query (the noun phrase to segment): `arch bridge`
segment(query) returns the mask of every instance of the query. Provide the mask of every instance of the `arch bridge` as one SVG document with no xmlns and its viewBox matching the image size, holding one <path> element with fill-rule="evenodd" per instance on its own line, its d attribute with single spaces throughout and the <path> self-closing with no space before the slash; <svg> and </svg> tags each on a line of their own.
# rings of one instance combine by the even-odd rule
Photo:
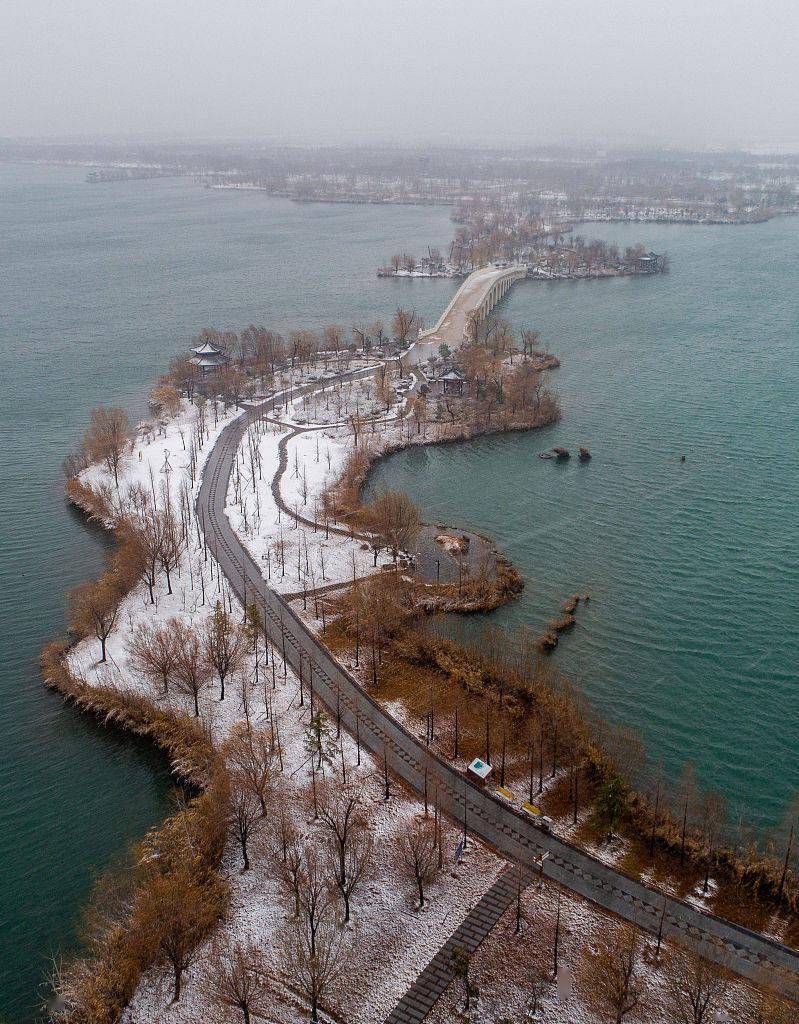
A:
<svg viewBox="0 0 799 1024">
<path fill-rule="evenodd" d="M 418 338 L 409 348 L 403 357 L 403 362 L 410 366 L 425 362 L 432 355 L 436 355 L 441 344 L 446 344 L 453 352 L 467 339 L 470 320 L 475 314 L 481 319 L 487 317 L 499 301 L 504 297 L 515 282 L 527 277 L 527 269 L 525 265 L 515 264 L 507 267 L 497 267 L 491 266 L 474 271 L 464 280 L 434 326 L 420 333 Z"/>
</svg>

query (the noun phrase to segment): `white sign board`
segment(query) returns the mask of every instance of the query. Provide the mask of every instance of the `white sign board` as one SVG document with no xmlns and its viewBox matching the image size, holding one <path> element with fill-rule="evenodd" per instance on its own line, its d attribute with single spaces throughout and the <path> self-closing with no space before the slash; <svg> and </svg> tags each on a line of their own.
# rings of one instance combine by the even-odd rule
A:
<svg viewBox="0 0 799 1024">
<path fill-rule="evenodd" d="M 479 758 L 475 758 L 468 766 L 468 772 L 474 775 L 482 781 L 485 781 L 492 772 L 492 767 L 488 764 Z"/>
</svg>

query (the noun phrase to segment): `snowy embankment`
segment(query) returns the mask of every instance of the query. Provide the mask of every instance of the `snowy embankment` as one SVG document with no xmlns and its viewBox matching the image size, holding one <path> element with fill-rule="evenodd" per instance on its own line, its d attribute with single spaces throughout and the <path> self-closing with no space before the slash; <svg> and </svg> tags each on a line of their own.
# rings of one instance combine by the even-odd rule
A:
<svg viewBox="0 0 799 1024">
<path fill-rule="evenodd" d="M 325 858 L 329 849 L 330 835 L 314 816 L 312 785 L 346 786 L 361 791 L 359 809 L 371 839 L 373 853 L 361 888 L 352 897 L 352 922 L 340 930 L 347 970 L 323 1002 L 336 1008 L 336 1017 L 357 1024 L 378 1023 L 501 871 L 503 862 L 474 841 L 461 866 L 452 865 L 460 829 L 445 822 L 441 828 L 444 868 L 426 885 L 427 906 L 417 911 L 413 886 L 403 867 L 402 848 L 413 822 L 425 820 L 420 801 L 392 780 L 386 802 L 382 769 L 346 735 L 335 736 L 335 722 L 325 723 L 326 749 L 321 770 L 311 773 L 308 751 L 311 723 L 308 691 L 272 646 L 259 645 L 229 682 L 222 701 L 217 680 L 210 678 L 199 694 L 200 716 L 219 746 L 249 722 L 251 728 L 269 736 L 272 752 L 266 819 L 259 819 L 250 841 L 251 870 L 241 872 L 241 847 L 231 835 L 222 866 L 231 891 L 229 913 L 186 972 L 180 1001 L 173 1004 L 170 976 L 161 963 L 145 974 L 124 1018 L 130 1022 L 207 1020 L 209 989 L 221 949 L 252 942 L 260 952 L 269 979 L 270 1005 L 267 1019 L 293 1024 L 307 1018 L 307 1007 L 287 967 L 286 944 L 292 928 L 291 905 L 274 851 L 276 822 L 288 817 L 305 847 Z M 142 672 L 129 644 L 141 627 L 163 628 L 174 618 L 203 636 L 217 604 L 230 610 L 231 622 L 242 621 L 242 611 L 200 540 L 193 517 L 193 499 L 199 484 L 199 471 L 215 438 L 233 413 L 207 426 L 201 449 L 193 455 L 192 440 L 197 431 L 197 409 L 186 404 L 176 419 L 156 430 L 143 430 L 123 463 L 118 491 L 106 469 L 95 465 L 81 473 L 81 483 L 115 496 L 115 505 L 130 514 L 145 491 L 158 506 L 168 499 L 189 518 L 186 544 L 171 575 L 172 595 L 161 572 L 150 604 L 147 587 L 139 584 L 122 602 L 104 664 L 99 661 L 100 645 L 96 639 L 84 639 L 68 655 L 69 670 L 90 685 L 109 684 L 147 696 L 156 705 L 192 717 L 194 700 L 170 680 L 167 689 Z M 318 462 L 314 434 L 298 435 L 298 460 L 310 485 L 320 488 L 346 455 L 347 439 L 321 436 Z M 270 429 L 261 437 L 261 526 L 277 510 L 265 508 L 279 441 L 286 431 Z M 324 573 L 349 570 L 348 538 L 339 551 L 331 540 Z M 286 498 L 298 501 L 299 476 L 287 475 Z M 321 536 L 317 532 L 316 547 L 303 545 L 303 559 L 320 558 Z M 219 1020 L 237 1020 L 238 1010 L 219 1011 Z M 328 914 L 340 921 L 340 906 L 333 900 Z M 288 557 L 284 589 L 291 584 Z"/>
</svg>

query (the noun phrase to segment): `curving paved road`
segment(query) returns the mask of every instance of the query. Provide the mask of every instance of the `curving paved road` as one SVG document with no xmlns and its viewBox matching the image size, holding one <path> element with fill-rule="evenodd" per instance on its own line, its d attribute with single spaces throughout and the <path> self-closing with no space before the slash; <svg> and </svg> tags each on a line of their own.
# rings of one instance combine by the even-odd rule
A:
<svg viewBox="0 0 799 1024">
<path fill-rule="evenodd" d="M 339 700 L 344 727 L 354 733 L 357 719 L 361 742 L 415 790 L 422 794 L 426 767 L 433 790 L 437 787 L 442 810 L 513 862 L 529 868 L 544 851 L 548 854 L 543 867 L 548 877 L 652 933 L 657 933 L 665 903 L 663 935 L 753 980 L 766 980 L 787 995 L 799 1000 L 799 953 L 776 941 L 703 912 L 678 899 L 661 894 L 603 864 L 567 842 L 537 829 L 529 820 L 488 791 L 480 788 L 437 756 L 385 712 L 330 654 L 288 605 L 264 580 L 260 570 L 231 527 L 223 511 L 235 454 L 248 423 L 271 410 L 279 403 L 274 399 L 244 413 L 225 428 L 208 457 L 196 503 L 197 515 L 223 571 L 239 600 L 257 601 L 274 643 L 284 650 L 289 664 L 297 672 L 302 664 L 322 701 L 332 710 Z M 351 378 L 372 370 L 343 375 Z"/>
</svg>

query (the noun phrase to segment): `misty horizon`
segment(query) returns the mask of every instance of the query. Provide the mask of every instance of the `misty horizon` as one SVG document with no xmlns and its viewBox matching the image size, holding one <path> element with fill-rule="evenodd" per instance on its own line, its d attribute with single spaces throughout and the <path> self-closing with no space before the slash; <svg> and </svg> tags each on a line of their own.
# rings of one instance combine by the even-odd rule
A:
<svg viewBox="0 0 799 1024">
<path fill-rule="evenodd" d="M 2 39 L 0 135 L 7 138 L 161 138 L 262 141 L 274 145 L 385 144 L 410 145 L 574 145 L 770 151 L 799 149 L 794 113 L 799 102 L 799 76 L 793 55 L 799 12 L 785 0 L 773 0 L 760 8 L 712 1 L 699 7 L 681 0 L 660 11 L 622 0 L 601 6 L 580 2 L 562 11 L 514 0 L 500 6 L 466 2 L 386 4 L 351 0 L 346 4 L 231 1 L 223 10 L 207 0 L 144 1 L 133 8 L 118 8 L 92 0 L 56 7 L 39 0 L 8 0 L 0 17 Z"/>
</svg>

